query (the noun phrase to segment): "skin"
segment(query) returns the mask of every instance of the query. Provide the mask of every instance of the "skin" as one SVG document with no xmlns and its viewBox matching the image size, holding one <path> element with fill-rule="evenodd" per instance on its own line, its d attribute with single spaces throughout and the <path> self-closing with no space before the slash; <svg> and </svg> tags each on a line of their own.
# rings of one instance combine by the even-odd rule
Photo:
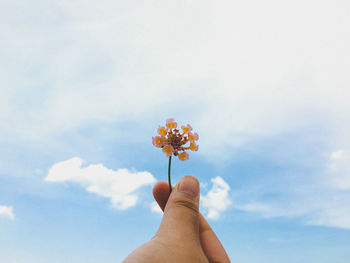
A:
<svg viewBox="0 0 350 263">
<path fill-rule="evenodd" d="M 188 263 L 192 262 L 201 263 L 229 263 L 230 260 L 220 242 L 212 229 L 205 219 L 199 212 L 199 182 L 194 176 L 184 176 L 174 187 L 170 195 L 168 183 L 164 182 L 159 182 L 154 186 L 153 193 L 155 199 L 160 207 L 164 212 L 163 219 L 157 232 L 153 238 L 136 249 L 122 262 L 126 263 L 164 263 L 181 262 Z"/>
</svg>

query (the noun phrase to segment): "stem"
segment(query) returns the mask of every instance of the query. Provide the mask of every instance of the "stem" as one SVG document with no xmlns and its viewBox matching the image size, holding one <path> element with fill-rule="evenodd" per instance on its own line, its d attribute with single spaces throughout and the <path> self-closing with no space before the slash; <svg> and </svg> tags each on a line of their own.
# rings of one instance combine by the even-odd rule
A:
<svg viewBox="0 0 350 263">
<path fill-rule="evenodd" d="M 169 186 L 170 194 L 172 192 L 171 179 L 170 175 L 171 167 L 171 162 L 172 154 L 169 158 L 168 171 L 168 178 Z"/>
</svg>

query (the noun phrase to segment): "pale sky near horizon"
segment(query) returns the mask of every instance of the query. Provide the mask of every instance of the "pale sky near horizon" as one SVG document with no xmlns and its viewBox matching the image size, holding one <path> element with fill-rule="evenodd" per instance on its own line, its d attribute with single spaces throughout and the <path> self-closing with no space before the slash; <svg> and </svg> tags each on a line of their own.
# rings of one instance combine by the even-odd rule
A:
<svg viewBox="0 0 350 263">
<path fill-rule="evenodd" d="M 161 219 L 161 214 L 153 202 L 151 190 L 156 181 L 166 180 L 167 160 L 163 153 L 152 145 L 151 138 L 167 118 L 173 117 L 180 125 L 190 123 L 199 134 L 199 151 L 191 154 L 185 163 L 175 159 L 172 168 L 174 183 L 185 174 L 195 175 L 201 183 L 201 210 L 216 231 L 233 262 L 261 263 L 268 262 L 348 263 L 350 259 L 350 94 L 350 3 L 344 0 L 324 1 L 309 0 L 285 1 L 270 0 L 228 1 L 187 0 L 171 1 L 112 1 L 50 0 L 16 1 L 0 0 L 0 92 L 0 263 L 119 262 L 135 248 L 153 236 Z"/>
</svg>

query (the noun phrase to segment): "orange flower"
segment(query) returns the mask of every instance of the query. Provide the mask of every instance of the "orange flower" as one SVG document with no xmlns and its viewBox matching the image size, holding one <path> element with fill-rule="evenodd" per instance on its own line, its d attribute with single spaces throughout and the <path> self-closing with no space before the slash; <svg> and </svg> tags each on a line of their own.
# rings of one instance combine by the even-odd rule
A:
<svg viewBox="0 0 350 263">
<path fill-rule="evenodd" d="M 188 132 L 188 137 L 190 141 L 196 141 L 200 138 L 199 137 L 197 133 L 192 134 L 194 133 Z"/>
<path fill-rule="evenodd" d="M 173 151 L 173 147 L 171 145 L 167 145 L 163 147 L 162 151 L 169 157 L 172 155 Z"/>
<path fill-rule="evenodd" d="M 167 133 L 167 129 L 165 127 L 161 126 L 159 126 L 158 130 L 158 134 L 163 135 L 161 136 L 165 136 Z"/>
<path fill-rule="evenodd" d="M 177 124 L 173 118 L 170 118 L 166 120 L 166 125 L 169 129 L 176 128 L 177 126 Z"/>
<path fill-rule="evenodd" d="M 163 138 L 159 136 L 154 136 L 156 137 L 152 137 L 152 141 L 153 145 L 154 145 L 159 148 L 163 146 L 164 142 L 164 139 Z"/>
<path fill-rule="evenodd" d="M 192 131 L 192 129 L 191 125 L 187 124 L 187 126 L 181 126 L 182 129 L 184 134 L 189 133 L 187 132 Z"/>
<path fill-rule="evenodd" d="M 196 144 L 194 141 L 190 143 L 189 149 L 193 151 L 198 151 L 198 145 L 196 145 Z"/>
<path fill-rule="evenodd" d="M 183 132 L 181 133 L 177 128 L 177 124 L 173 118 L 166 119 L 166 126 L 159 126 L 157 131 L 160 136 L 152 137 L 152 142 L 156 147 L 161 148 L 168 158 L 169 156 L 168 175 L 169 188 L 170 194 L 172 190 L 170 173 L 171 167 L 171 163 L 172 155 L 178 156 L 179 160 L 184 161 L 189 159 L 189 155 L 186 150 L 198 151 L 198 146 L 195 141 L 199 139 L 198 133 L 192 133 L 192 129 L 191 125 L 181 126 Z"/>
<path fill-rule="evenodd" d="M 178 158 L 182 161 L 188 160 L 189 158 L 189 157 L 188 153 L 184 151 L 185 152 L 181 152 L 178 156 Z"/>
<path fill-rule="evenodd" d="M 198 140 L 198 133 L 192 133 L 192 129 L 191 125 L 187 124 L 186 126 L 181 126 L 183 131 L 182 133 L 177 129 L 177 124 L 173 118 L 166 119 L 166 126 L 159 126 L 157 131 L 160 136 L 152 137 L 152 142 L 156 147 L 161 148 L 164 153 L 169 157 L 173 154 L 183 161 L 189 159 L 189 155 L 185 152 L 186 150 L 197 151 L 199 146 L 194 142 Z"/>
</svg>

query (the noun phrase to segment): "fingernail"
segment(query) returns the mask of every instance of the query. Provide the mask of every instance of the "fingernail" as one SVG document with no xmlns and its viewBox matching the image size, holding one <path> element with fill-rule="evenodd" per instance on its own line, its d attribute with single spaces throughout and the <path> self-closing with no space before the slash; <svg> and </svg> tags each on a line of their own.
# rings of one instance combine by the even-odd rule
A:
<svg viewBox="0 0 350 263">
<path fill-rule="evenodd" d="M 199 193 L 199 184 L 197 180 L 194 177 L 190 176 L 186 176 L 181 179 L 179 186 L 179 190 L 180 192 L 188 194 L 192 196 L 192 197 L 196 197 Z"/>
</svg>

